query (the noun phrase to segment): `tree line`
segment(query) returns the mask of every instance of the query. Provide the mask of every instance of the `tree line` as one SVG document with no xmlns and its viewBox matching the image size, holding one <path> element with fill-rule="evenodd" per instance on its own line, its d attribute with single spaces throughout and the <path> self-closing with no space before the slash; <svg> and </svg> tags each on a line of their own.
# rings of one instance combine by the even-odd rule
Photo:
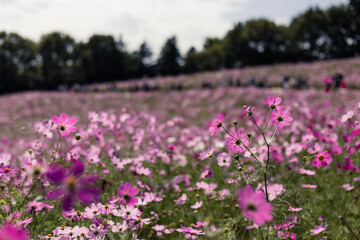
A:
<svg viewBox="0 0 360 240">
<path fill-rule="evenodd" d="M 123 80 L 145 76 L 166 75 L 172 75 L 229 68 L 288 62 L 311 61 L 316 60 L 359 56 L 360 50 L 360 0 L 350 0 L 348 4 L 333 6 L 323 10 L 319 8 L 310 8 L 292 19 L 289 25 L 281 25 L 267 19 L 255 19 L 235 24 L 226 34 L 223 38 L 207 38 L 199 51 L 192 46 L 183 57 L 177 47 L 177 41 L 175 35 L 167 39 L 162 48 L 158 59 L 152 61 L 152 51 L 145 41 L 137 50 L 132 52 L 128 51 L 122 39 L 117 39 L 110 35 L 92 35 L 87 42 L 76 42 L 72 37 L 65 33 L 55 32 L 43 35 L 38 43 L 25 38 L 16 33 L 0 32 L 0 93 L 37 89 L 48 90 L 57 89 L 60 85 L 72 86 L 76 84 L 87 84 Z"/>
</svg>

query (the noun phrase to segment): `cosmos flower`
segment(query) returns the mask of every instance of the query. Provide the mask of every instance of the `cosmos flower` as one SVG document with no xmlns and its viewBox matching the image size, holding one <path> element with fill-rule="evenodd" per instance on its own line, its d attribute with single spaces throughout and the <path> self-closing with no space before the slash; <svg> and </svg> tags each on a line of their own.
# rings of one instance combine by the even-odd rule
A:
<svg viewBox="0 0 360 240">
<path fill-rule="evenodd" d="M 328 225 L 320 224 L 322 225 L 315 226 L 314 229 L 310 230 L 311 234 L 312 235 L 316 235 L 326 230 L 326 229 Z"/>
<path fill-rule="evenodd" d="M 322 167 L 320 166 L 324 166 L 324 167 L 328 165 L 328 163 L 332 162 L 331 161 L 331 157 L 330 153 L 327 152 L 327 151 L 323 151 L 325 152 L 322 152 L 318 154 L 317 155 L 313 162 L 313 165 L 317 167 L 318 168 Z"/>
<path fill-rule="evenodd" d="M 295 208 L 291 206 L 289 206 L 288 211 L 294 212 L 298 212 L 302 210 L 302 208 Z"/>
<path fill-rule="evenodd" d="M 264 195 L 264 193 L 260 192 L 254 192 L 251 186 L 247 185 L 244 189 L 238 189 L 238 199 L 239 205 L 245 217 L 253 220 L 255 224 L 260 225 L 260 226 L 265 224 L 265 222 L 272 221 L 273 217 L 271 212 L 272 208 L 271 204 L 266 202 Z"/>
<path fill-rule="evenodd" d="M 317 185 L 306 184 L 302 184 L 301 187 L 304 188 L 317 188 Z"/>
<path fill-rule="evenodd" d="M 17 228 L 14 226 L 8 223 L 6 224 L 0 228 L 0 240 L 26 240 L 29 238 L 28 233 L 24 230 Z"/>
<path fill-rule="evenodd" d="M 277 109 L 277 107 L 282 101 L 283 100 L 279 97 L 276 98 L 272 95 L 271 95 L 267 98 L 263 98 L 264 103 L 270 108 L 273 109 Z"/>
<path fill-rule="evenodd" d="M 248 115 L 249 116 L 251 116 L 252 115 L 254 110 L 255 110 L 255 107 L 248 106 L 244 105 L 243 108 L 243 110 L 241 114 L 241 118 L 242 118 Z"/>
<path fill-rule="evenodd" d="M 19 169 L 17 168 L 13 168 L 10 166 L 8 166 L 0 165 L 0 175 L 12 175 L 18 173 Z"/>
<path fill-rule="evenodd" d="M 127 183 L 122 184 L 118 190 L 117 192 L 119 197 L 121 201 L 120 202 L 121 204 L 125 204 L 130 206 L 134 206 L 137 202 L 139 200 L 135 197 L 139 192 L 138 188 L 134 187 L 132 187 L 130 182 L 125 182 Z"/>
<path fill-rule="evenodd" d="M 52 117 L 52 120 L 55 124 L 59 130 L 60 135 L 62 136 L 66 136 L 70 135 L 70 132 L 73 132 L 77 130 L 77 127 L 73 126 L 76 124 L 77 120 L 75 117 L 72 117 L 68 118 L 67 114 L 63 113 L 59 116 L 61 117 L 56 116 L 56 115 Z"/>
<path fill-rule="evenodd" d="M 278 127 L 281 128 L 284 126 L 290 125 L 293 120 L 294 119 L 290 116 L 290 112 L 287 110 L 284 111 L 282 108 L 280 108 L 275 111 L 274 110 L 271 116 L 272 121 L 274 124 L 278 124 Z"/>
<path fill-rule="evenodd" d="M 245 133 L 243 133 L 240 129 L 235 133 L 234 131 L 230 133 L 232 135 L 226 139 L 226 141 L 228 146 L 234 153 L 239 152 L 243 153 L 246 149 L 245 146 L 247 146 L 249 142 L 249 141 Z"/>
<path fill-rule="evenodd" d="M 219 131 L 222 126 L 224 119 L 224 115 L 223 113 L 219 113 L 217 117 L 217 119 L 213 120 L 211 124 L 210 125 L 210 129 L 209 127 L 210 134 L 211 136 L 215 134 Z"/>
<path fill-rule="evenodd" d="M 229 154 L 225 152 L 220 153 L 217 157 L 217 162 L 219 166 L 222 166 L 229 167 L 231 163 L 231 158 Z"/>
<path fill-rule="evenodd" d="M 204 160 L 212 156 L 213 153 L 215 149 L 213 148 L 215 147 L 210 147 L 209 149 L 205 151 L 200 153 L 198 157 L 200 160 Z"/>
<path fill-rule="evenodd" d="M 66 169 L 59 165 L 55 165 L 50 167 L 49 171 L 45 174 L 49 181 L 56 187 L 53 191 L 49 191 L 47 195 L 50 200 L 55 200 L 63 196 L 62 209 L 69 212 L 74 205 L 75 200 L 79 200 L 81 202 L 86 205 L 91 203 L 99 196 L 100 192 L 98 188 L 93 186 L 93 183 L 97 180 L 97 176 L 82 176 L 85 170 L 84 165 L 79 161 L 74 160 L 72 168 L 70 170 Z"/>
<path fill-rule="evenodd" d="M 201 200 L 200 202 L 196 202 L 194 205 L 190 206 L 192 209 L 197 209 L 201 207 L 203 203 Z"/>
</svg>

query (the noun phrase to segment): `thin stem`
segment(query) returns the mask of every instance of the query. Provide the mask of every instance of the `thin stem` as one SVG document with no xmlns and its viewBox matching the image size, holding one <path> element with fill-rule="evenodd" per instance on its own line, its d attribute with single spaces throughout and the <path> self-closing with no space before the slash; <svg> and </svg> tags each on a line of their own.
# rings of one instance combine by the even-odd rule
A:
<svg viewBox="0 0 360 240">
<path fill-rule="evenodd" d="M 31 193 L 35 188 L 35 186 L 39 183 L 42 178 L 42 176 L 40 176 L 33 184 L 31 188 L 22 201 L 17 209 L 17 210 L 21 209 L 22 206 L 27 198 L 28 198 Z M 50 166 L 52 166 L 58 158 L 63 157 L 61 156 L 66 156 L 64 155 L 70 151 L 70 150 L 74 148 L 77 142 L 76 141 L 74 145 L 73 143 L 73 145 L 69 150 L 69 151 L 62 154 L 57 157 L 54 157 L 50 163 L 49 167 Z M 57 148 L 59 144 L 58 142 L 57 146 Z M 60 142 L 60 137 L 59 140 Z"/>
<path fill-rule="evenodd" d="M 273 109 L 271 109 L 271 110 L 268 117 L 267 121 L 264 128 L 264 132 L 266 130 L 269 122 L 271 118 L 271 115 L 273 111 Z"/>
</svg>

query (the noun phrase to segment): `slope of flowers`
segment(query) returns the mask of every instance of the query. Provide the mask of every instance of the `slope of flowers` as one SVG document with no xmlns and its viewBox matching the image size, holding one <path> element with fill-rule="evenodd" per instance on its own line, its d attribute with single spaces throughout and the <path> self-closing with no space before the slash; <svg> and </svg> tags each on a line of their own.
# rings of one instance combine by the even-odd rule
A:
<svg viewBox="0 0 360 240">
<path fill-rule="evenodd" d="M 1 97 L 3 138 L 0 144 L 1 201 L 1 218 L 0 239 L 196 239 L 322 239 L 356 239 L 360 237 L 358 220 L 359 210 L 359 170 L 360 128 L 358 121 L 360 116 L 358 91 L 329 92 L 311 91 L 306 92 L 251 89 L 224 89 L 164 93 L 106 94 L 92 94 L 29 93 Z M 24 133 L 20 126 L 28 124 Z"/>
<path fill-rule="evenodd" d="M 257 81 L 266 78 L 268 87 L 277 87 L 281 86 L 281 80 L 284 75 L 288 75 L 293 79 L 300 77 L 308 79 L 308 83 L 310 87 L 322 88 L 324 79 L 337 73 L 342 73 L 347 87 L 359 89 L 360 71 L 360 58 L 350 58 L 347 59 L 320 61 L 309 63 L 285 64 L 280 64 L 240 68 L 242 69 L 223 70 L 185 75 L 163 77 L 147 78 L 128 81 L 116 82 L 117 89 L 124 90 L 134 89 L 135 86 L 142 88 L 146 84 L 153 86 L 157 86 L 164 89 L 176 88 L 180 83 L 183 88 L 188 89 L 201 88 L 203 83 L 211 84 L 213 87 L 218 86 L 222 86 L 230 81 L 235 85 L 238 80 L 241 85 L 247 84 L 252 77 Z M 90 86 L 90 89 L 107 89 L 107 84 L 95 84 Z"/>
</svg>

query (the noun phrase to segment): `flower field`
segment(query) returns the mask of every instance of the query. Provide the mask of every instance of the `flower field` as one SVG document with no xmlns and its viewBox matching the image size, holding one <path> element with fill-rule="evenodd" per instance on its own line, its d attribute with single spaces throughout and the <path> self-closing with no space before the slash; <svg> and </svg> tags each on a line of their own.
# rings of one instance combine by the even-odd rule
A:
<svg viewBox="0 0 360 240">
<path fill-rule="evenodd" d="M 137 79 L 130 81 L 120 81 L 115 84 L 116 89 L 123 91 L 133 90 L 137 88 L 156 87 L 162 89 L 169 89 L 178 87 L 180 84 L 183 89 L 197 89 L 205 86 L 218 87 L 233 85 L 242 86 L 249 84 L 250 79 L 254 79 L 257 83 L 265 78 L 265 85 L 269 87 L 281 87 L 281 80 L 284 75 L 288 75 L 291 79 L 290 84 L 295 86 L 296 82 L 296 78 L 301 78 L 306 79 L 309 87 L 320 89 L 324 87 L 323 79 L 338 73 L 344 74 L 344 79 L 348 88 L 353 88 L 360 89 L 360 83 L 359 79 L 360 73 L 360 57 L 352 58 L 337 60 L 318 61 L 311 63 L 283 64 L 258 66 L 254 67 L 247 67 L 239 69 L 226 69 L 218 71 L 175 76 Z M 94 84 L 89 86 L 89 90 L 107 90 L 107 84 Z"/>
<path fill-rule="evenodd" d="M 293 90 L 224 87 L 215 89 L 194 89 L 183 91 L 78 93 L 32 92 L 1 96 L 0 134 L 1 214 L 0 240 L 47 239 L 285 239 L 360 239 L 359 214 L 360 179 L 359 172 L 360 126 L 358 122 L 360 115 L 359 92 L 355 90 L 324 91 L 320 90 L 297 91 Z"/>
</svg>

